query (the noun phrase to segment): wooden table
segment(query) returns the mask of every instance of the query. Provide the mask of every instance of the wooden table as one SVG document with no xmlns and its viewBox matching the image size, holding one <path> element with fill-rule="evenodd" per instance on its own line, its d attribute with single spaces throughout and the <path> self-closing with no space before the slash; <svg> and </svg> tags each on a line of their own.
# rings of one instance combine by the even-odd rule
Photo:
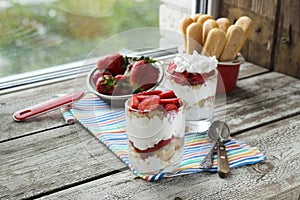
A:
<svg viewBox="0 0 300 200">
<path fill-rule="evenodd" d="M 275 72 L 270 72 L 265 69 L 250 63 L 244 63 L 241 68 L 236 90 L 227 95 L 227 114 L 226 119 L 234 137 L 260 149 L 268 158 L 264 161 L 255 165 L 232 169 L 231 174 L 227 179 L 220 179 L 216 173 L 201 173 L 166 179 L 160 182 L 147 182 L 138 178 L 115 156 L 102 144 L 80 125 L 76 123 L 69 125 L 65 124 L 59 110 L 53 111 L 25 122 L 14 122 L 11 115 L 18 110 L 52 98 L 58 93 L 68 93 L 74 91 L 74 85 L 85 87 L 80 78 L 24 89 L 18 91 L 2 94 L 0 100 L 0 125 L 1 129 L 0 140 L 0 199 L 135 199 L 300 199 L 300 193 L 300 130 L 300 80 Z"/>
</svg>

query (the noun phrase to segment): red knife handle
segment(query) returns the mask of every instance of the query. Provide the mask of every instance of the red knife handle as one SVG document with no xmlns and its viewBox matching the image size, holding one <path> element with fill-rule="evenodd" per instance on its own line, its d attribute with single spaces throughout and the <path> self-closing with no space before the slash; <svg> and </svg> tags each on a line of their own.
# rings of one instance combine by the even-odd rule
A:
<svg viewBox="0 0 300 200">
<path fill-rule="evenodd" d="M 77 93 L 72 93 L 55 99 L 49 100 L 44 102 L 25 109 L 18 111 L 13 114 L 13 119 L 16 121 L 22 121 L 26 119 L 52 110 L 71 103 L 74 101 L 78 100 L 83 96 L 84 92 L 75 92 Z"/>
</svg>

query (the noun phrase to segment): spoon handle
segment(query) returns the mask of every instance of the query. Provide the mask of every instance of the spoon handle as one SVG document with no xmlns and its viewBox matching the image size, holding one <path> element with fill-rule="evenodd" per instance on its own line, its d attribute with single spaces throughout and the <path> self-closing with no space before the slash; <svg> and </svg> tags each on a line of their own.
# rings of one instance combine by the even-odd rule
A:
<svg viewBox="0 0 300 200">
<path fill-rule="evenodd" d="M 230 171 L 226 150 L 226 148 L 223 142 L 221 141 L 219 141 L 218 144 L 218 173 L 221 178 L 225 178 L 229 175 Z"/>
<path fill-rule="evenodd" d="M 210 149 L 208 153 L 203 160 L 201 164 L 202 168 L 205 168 L 206 169 L 212 166 L 213 160 L 213 156 L 214 148 L 217 143 L 217 141 L 213 141 L 213 142 Z"/>
</svg>

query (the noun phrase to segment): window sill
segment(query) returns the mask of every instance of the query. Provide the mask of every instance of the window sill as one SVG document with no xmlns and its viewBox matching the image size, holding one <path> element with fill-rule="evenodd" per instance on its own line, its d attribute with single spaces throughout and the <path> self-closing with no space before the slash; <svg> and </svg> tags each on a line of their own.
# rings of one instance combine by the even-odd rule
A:
<svg viewBox="0 0 300 200">
<path fill-rule="evenodd" d="M 94 68 L 97 62 L 98 58 L 94 58 L 87 60 L 74 62 L 62 65 L 47 68 L 30 72 L 14 75 L 2 78 L 0 78 L 0 95 L 12 92 L 23 90 L 29 88 L 36 87 L 49 84 L 73 79 L 81 76 L 85 76 L 88 72 Z M 177 48 L 176 47 L 172 48 L 159 50 L 153 50 L 140 53 L 134 52 L 129 53 L 132 55 L 139 56 L 143 55 L 145 56 L 149 56 L 153 58 L 163 58 L 172 56 L 172 54 L 177 52 Z"/>
</svg>

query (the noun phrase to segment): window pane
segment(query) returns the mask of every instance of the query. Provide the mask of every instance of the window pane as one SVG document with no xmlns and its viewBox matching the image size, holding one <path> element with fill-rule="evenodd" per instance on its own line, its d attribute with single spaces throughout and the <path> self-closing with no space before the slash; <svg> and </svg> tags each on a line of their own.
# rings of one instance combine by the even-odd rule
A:
<svg viewBox="0 0 300 200">
<path fill-rule="evenodd" d="M 6 76 L 72 62 L 85 59 L 88 53 L 99 43 L 110 36 L 120 32 L 134 28 L 143 27 L 158 27 L 159 0 L 152 1 L 142 0 L 16 0 L 12 1 L 0 1 L 0 77 Z"/>
</svg>

